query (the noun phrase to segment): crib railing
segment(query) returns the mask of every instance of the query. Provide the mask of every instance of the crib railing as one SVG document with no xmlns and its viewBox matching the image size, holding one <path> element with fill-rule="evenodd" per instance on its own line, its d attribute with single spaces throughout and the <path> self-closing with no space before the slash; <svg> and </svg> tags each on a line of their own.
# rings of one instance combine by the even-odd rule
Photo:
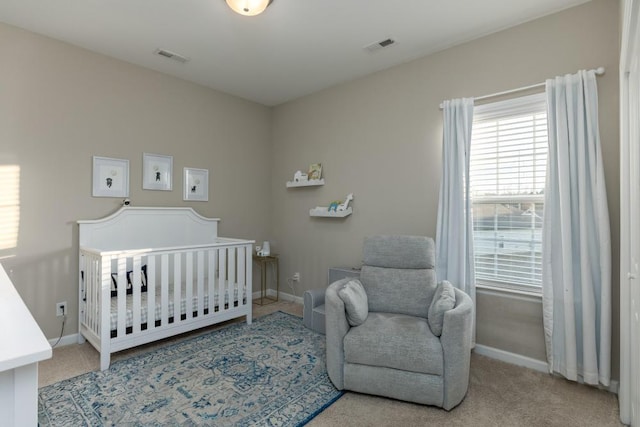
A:
<svg viewBox="0 0 640 427">
<path fill-rule="evenodd" d="M 227 243 L 177 248 L 103 252 L 88 248 L 80 248 L 80 301 L 79 320 L 81 331 L 94 344 L 104 348 L 106 340 L 110 340 L 111 351 L 117 351 L 132 346 L 127 344 L 117 345 L 121 341 L 138 341 L 136 345 L 142 343 L 136 337 L 157 332 L 159 337 L 173 335 L 162 331 L 197 322 L 201 326 L 247 314 L 247 321 L 250 322 L 252 289 L 251 276 L 252 245 L 246 241 L 227 239 Z"/>
</svg>

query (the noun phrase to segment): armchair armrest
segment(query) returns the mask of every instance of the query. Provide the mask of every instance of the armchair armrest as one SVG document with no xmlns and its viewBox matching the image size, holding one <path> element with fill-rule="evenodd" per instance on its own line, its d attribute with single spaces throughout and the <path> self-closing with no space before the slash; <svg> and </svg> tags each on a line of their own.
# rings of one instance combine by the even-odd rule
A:
<svg viewBox="0 0 640 427">
<path fill-rule="evenodd" d="M 326 330 L 326 361 L 328 374 L 335 387 L 340 390 L 344 389 L 344 338 L 350 328 L 346 316 L 344 303 L 337 292 L 342 286 L 353 278 L 344 278 L 333 283 L 326 289 L 325 296 L 325 312 L 326 318 L 325 322 Z"/>
<path fill-rule="evenodd" d="M 467 294 L 455 288 L 456 304 L 454 308 L 444 313 L 443 330 L 440 338 L 444 355 L 444 391 L 443 408 L 449 410 L 459 404 L 465 396 L 468 386 L 473 320 L 473 302 Z"/>
</svg>

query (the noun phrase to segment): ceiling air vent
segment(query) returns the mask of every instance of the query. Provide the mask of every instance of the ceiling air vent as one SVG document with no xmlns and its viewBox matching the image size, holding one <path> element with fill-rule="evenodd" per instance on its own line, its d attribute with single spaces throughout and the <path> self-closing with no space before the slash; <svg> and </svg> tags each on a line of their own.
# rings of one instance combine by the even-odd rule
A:
<svg viewBox="0 0 640 427">
<path fill-rule="evenodd" d="M 392 38 L 387 38 L 387 39 L 377 42 L 371 44 L 364 47 L 364 49 L 370 53 L 373 53 L 378 51 L 384 48 L 388 48 L 396 43 L 395 40 L 391 39 Z"/>
<path fill-rule="evenodd" d="M 185 63 L 189 61 L 189 58 L 183 56 L 174 52 L 168 50 L 162 49 L 157 49 L 155 52 L 156 54 L 176 61 L 181 63 Z"/>
</svg>

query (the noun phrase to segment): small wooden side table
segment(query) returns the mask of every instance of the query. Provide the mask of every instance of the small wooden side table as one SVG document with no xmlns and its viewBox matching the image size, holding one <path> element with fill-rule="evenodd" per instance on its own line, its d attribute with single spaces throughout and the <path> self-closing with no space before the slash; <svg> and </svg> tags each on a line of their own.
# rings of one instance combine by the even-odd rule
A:
<svg viewBox="0 0 640 427">
<path fill-rule="evenodd" d="M 259 300 L 257 298 L 254 302 L 259 305 L 264 305 L 279 301 L 279 256 L 276 254 L 265 256 L 260 256 L 253 254 L 253 261 L 258 264 L 260 268 L 261 284 L 261 294 Z M 270 264 L 276 275 L 276 296 L 275 298 L 267 296 L 267 271 Z"/>
</svg>

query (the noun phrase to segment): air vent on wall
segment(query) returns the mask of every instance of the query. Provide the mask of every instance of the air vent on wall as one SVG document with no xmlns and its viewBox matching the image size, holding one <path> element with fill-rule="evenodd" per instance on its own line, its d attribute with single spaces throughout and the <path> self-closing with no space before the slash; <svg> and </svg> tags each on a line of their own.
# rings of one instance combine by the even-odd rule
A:
<svg viewBox="0 0 640 427">
<path fill-rule="evenodd" d="M 385 48 L 389 47 L 397 43 L 392 39 L 391 38 L 387 38 L 387 39 L 373 43 L 364 47 L 364 50 L 368 51 L 369 53 L 373 53 Z"/>
<path fill-rule="evenodd" d="M 178 62 L 185 63 L 189 61 L 189 58 L 186 57 L 171 51 L 164 49 L 158 49 L 154 52 L 158 55 L 174 60 Z"/>
</svg>

